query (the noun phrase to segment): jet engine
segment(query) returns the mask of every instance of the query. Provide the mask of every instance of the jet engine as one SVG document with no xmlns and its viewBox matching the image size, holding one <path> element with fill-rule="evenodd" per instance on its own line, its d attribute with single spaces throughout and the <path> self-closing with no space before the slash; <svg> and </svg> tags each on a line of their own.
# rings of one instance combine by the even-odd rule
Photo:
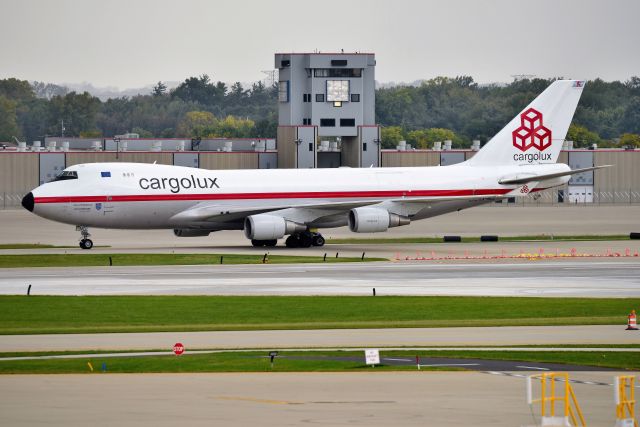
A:
<svg viewBox="0 0 640 427">
<path fill-rule="evenodd" d="M 349 229 L 353 232 L 363 233 L 370 232 L 383 232 L 390 228 L 409 224 L 411 220 L 407 217 L 391 213 L 384 209 L 380 208 L 366 207 L 352 209 L 349 213 L 348 218 L 348 223 Z"/>
<path fill-rule="evenodd" d="M 178 237 L 193 237 L 208 236 L 211 232 L 210 230 L 194 229 L 174 229 L 174 235 Z"/>
<path fill-rule="evenodd" d="M 285 235 L 298 232 L 302 232 L 306 230 L 306 225 L 300 224 L 290 221 L 278 216 L 265 214 L 259 214 L 246 217 L 244 223 L 244 231 L 246 238 L 254 240 L 270 240 L 282 238 Z"/>
</svg>

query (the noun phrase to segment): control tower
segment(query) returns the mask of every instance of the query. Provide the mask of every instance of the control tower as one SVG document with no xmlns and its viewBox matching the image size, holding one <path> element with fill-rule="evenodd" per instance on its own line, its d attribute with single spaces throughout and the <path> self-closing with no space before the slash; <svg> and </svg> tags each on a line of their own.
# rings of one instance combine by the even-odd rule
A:
<svg viewBox="0 0 640 427">
<path fill-rule="evenodd" d="M 275 53 L 275 67 L 279 72 L 279 123 L 277 135 L 278 165 L 282 168 L 303 168 L 347 166 L 352 167 L 377 167 L 380 163 L 380 129 L 375 123 L 375 55 L 371 53 Z"/>
</svg>

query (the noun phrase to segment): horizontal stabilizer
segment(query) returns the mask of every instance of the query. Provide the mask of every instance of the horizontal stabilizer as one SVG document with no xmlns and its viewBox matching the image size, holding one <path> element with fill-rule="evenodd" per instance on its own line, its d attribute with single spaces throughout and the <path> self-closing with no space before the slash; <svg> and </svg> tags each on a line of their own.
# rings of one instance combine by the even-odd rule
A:
<svg viewBox="0 0 640 427">
<path fill-rule="evenodd" d="M 535 181 L 542 181 L 550 179 L 582 173 L 591 171 L 612 166 L 613 165 L 603 165 L 599 166 L 577 169 L 554 173 L 547 174 L 543 174 L 524 176 L 520 175 L 513 177 L 509 177 L 499 180 L 499 184 L 506 185 L 517 185 L 529 183 Z"/>
</svg>

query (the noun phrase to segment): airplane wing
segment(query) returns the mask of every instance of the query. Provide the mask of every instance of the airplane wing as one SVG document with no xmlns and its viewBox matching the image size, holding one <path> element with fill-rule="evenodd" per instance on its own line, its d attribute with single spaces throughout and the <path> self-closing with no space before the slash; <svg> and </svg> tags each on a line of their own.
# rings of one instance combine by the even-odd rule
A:
<svg viewBox="0 0 640 427">
<path fill-rule="evenodd" d="M 172 222 L 186 222 L 193 221 L 197 222 L 206 221 L 232 221 L 238 218 L 243 218 L 247 216 L 267 212 L 278 211 L 289 208 L 300 209 L 347 210 L 357 207 L 366 206 L 376 204 L 381 202 L 381 200 L 371 200 L 351 201 L 337 202 L 333 201 L 321 202 L 317 201 L 312 203 L 308 202 L 294 203 L 290 206 L 263 204 L 253 204 L 252 200 L 240 205 L 238 201 L 234 201 L 233 206 L 218 203 L 214 204 L 205 203 L 179 213 L 170 218 Z"/>
<path fill-rule="evenodd" d="M 399 206 L 412 206 L 409 211 L 416 211 L 420 209 L 420 205 L 431 204 L 454 200 L 493 200 L 502 196 L 479 195 L 474 196 L 413 197 L 409 198 L 381 199 L 369 199 L 342 201 L 291 201 L 289 206 L 270 204 L 256 204 L 255 201 L 248 200 L 240 204 L 238 200 L 232 204 L 217 203 L 213 204 L 205 202 L 197 206 L 178 213 L 170 219 L 174 224 L 182 226 L 188 225 L 193 226 L 206 227 L 208 223 L 232 222 L 242 220 L 247 216 L 270 212 L 274 214 L 293 221 L 304 222 L 311 222 L 320 218 L 346 212 L 354 208 L 367 206 L 380 205 L 394 214 Z"/>
<path fill-rule="evenodd" d="M 611 167 L 613 165 L 603 165 L 599 166 L 577 169 L 567 171 L 548 174 L 542 174 L 534 175 L 536 174 L 524 175 L 520 174 L 512 177 L 506 177 L 500 180 L 499 179 L 499 184 L 506 185 L 516 185 L 525 184 L 536 181 L 540 181 L 571 175 L 582 173 L 603 168 Z"/>
</svg>

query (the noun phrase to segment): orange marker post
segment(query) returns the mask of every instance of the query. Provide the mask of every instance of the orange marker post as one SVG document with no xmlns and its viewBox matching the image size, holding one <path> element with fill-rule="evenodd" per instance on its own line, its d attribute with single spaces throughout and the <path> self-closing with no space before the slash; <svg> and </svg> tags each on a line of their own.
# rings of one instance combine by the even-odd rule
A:
<svg viewBox="0 0 640 427">
<path fill-rule="evenodd" d="M 626 330 L 638 330 L 636 318 L 636 314 L 635 310 L 632 310 L 630 314 L 628 316 L 628 324 Z"/>
</svg>

